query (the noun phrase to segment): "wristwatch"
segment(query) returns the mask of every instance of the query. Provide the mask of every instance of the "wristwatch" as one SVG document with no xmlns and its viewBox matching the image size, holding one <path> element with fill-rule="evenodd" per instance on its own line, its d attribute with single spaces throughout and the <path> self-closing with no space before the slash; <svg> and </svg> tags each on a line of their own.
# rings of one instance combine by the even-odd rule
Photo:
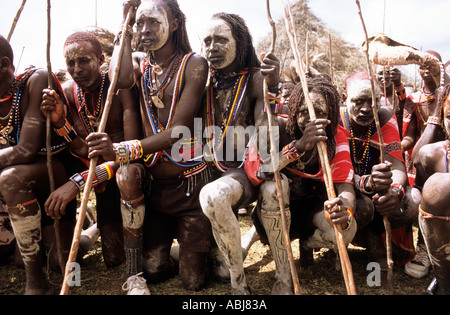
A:
<svg viewBox="0 0 450 315">
<path fill-rule="evenodd" d="M 70 179 L 79 189 L 81 191 L 85 185 L 85 182 L 83 176 L 77 173 L 78 174 L 73 175 Z"/>
</svg>

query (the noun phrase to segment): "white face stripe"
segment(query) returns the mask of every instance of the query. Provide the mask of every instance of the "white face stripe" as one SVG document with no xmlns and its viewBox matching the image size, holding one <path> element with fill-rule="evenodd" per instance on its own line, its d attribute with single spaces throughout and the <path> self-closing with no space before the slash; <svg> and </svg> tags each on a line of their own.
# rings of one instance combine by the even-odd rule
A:
<svg viewBox="0 0 450 315">
<path fill-rule="evenodd" d="M 218 69 L 223 69 L 231 65 L 236 58 L 237 52 L 237 43 L 233 36 L 230 26 L 222 19 L 212 19 L 202 35 L 202 44 L 207 58 L 211 63 L 212 67 Z M 214 59 L 215 55 L 215 51 L 221 56 L 216 60 Z"/>
<path fill-rule="evenodd" d="M 139 21 L 140 19 L 145 20 L 147 19 L 156 21 L 160 25 L 159 30 L 156 34 L 157 41 L 156 41 L 149 46 L 148 49 L 154 51 L 158 50 L 164 46 L 168 40 L 170 32 L 169 31 L 170 27 L 167 13 L 162 5 L 152 1 L 148 1 L 142 3 L 139 7 L 136 14 L 136 20 Z"/>
</svg>

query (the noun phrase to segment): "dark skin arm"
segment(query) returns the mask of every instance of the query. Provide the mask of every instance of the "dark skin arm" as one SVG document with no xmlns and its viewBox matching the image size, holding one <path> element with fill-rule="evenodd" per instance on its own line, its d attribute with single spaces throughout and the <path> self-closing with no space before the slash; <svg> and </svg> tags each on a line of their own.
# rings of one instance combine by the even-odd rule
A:
<svg viewBox="0 0 450 315">
<path fill-rule="evenodd" d="M 33 163 L 40 148 L 45 145 L 46 131 L 46 121 L 40 110 L 40 103 L 42 91 L 48 86 L 48 82 L 47 71 L 43 70 L 37 70 L 30 78 L 22 98 L 22 114 L 24 117 L 20 134 L 19 143 L 15 146 L 10 147 L 0 150 L 0 169 L 13 165 Z M 27 110 L 24 113 L 23 109 Z"/>
<path fill-rule="evenodd" d="M 138 103 L 131 90 L 121 90 L 119 94 L 120 103 L 123 110 L 123 124 L 128 127 L 124 129 L 124 134 L 125 140 L 130 140 L 139 137 L 140 133 L 140 121 L 139 112 L 137 106 Z M 53 218 L 61 218 L 61 216 L 65 214 L 65 210 L 68 204 L 78 195 L 79 191 L 78 187 L 71 181 L 69 181 L 53 192 L 46 201 L 45 206 L 46 213 Z M 58 101 L 59 105 L 55 107 L 55 111 L 62 113 L 61 105 Z M 60 117 L 52 112 L 52 116 L 56 117 L 55 121 L 58 121 Z M 83 144 L 83 146 L 87 148 L 87 146 L 81 138 L 77 137 Z M 113 167 L 116 172 L 119 166 L 118 164 L 117 164 Z M 52 106 L 48 105 L 49 109 Z"/>
<path fill-rule="evenodd" d="M 173 138 L 172 131 L 177 127 L 186 127 L 193 129 L 194 119 L 199 111 L 201 104 L 201 97 L 206 84 L 208 67 L 205 59 L 199 56 L 193 56 L 188 64 L 186 75 L 187 77 L 186 84 L 173 119 L 172 127 L 158 134 L 146 138 L 141 141 L 144 155 L 153 153 L 172 148 L 175 143 L 181 139 L 180 134 Z M 116 158 L 112 142 L 106 133 L 93 133 L 86 138 L 89 146 L 89 159 L 97 156 L 101 156 L 107 161 L 114 161 Z"/>
</svg>

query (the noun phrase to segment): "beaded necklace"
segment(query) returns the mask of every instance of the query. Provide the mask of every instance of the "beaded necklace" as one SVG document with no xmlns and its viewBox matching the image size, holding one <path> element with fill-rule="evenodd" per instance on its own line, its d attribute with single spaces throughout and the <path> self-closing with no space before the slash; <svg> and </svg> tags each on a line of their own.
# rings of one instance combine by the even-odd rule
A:
<svg viewBox="0 0 450 315">
<path fill-rule="evenodd" d="M 185 81 L 185 74 L 188 61 L 195 53 L 190 53 L 181 58 L 181 62 L 177 63 L 179 66 L 175 68 L 174 72 L 178 71 L 178 74 L 176 78 L 170 111 L 167 122 L 164 126 L 160 121 L 156 109 L 149 90 L 149 81 L 150 75 L 148 75 L 151 68 L 146 67 L 141 80 L 142 89 L 144 92 L 144 100 L 146 104 L 146 110 L 149 121 L 154 135 L 158 134 L 170 128 L 171 128 L 175 111 L 181 96 Z M 194 167 L 203 163 L 205 161 L 196 162 L 192 163 L 188 162 L 179 162 L 173 159 L 167 149 L 154 154 L 152 154 L 144 158 L 144 162 L 149 168 L 155 165 L 159 158 L 164 154 L 170 161 L 179 166 L 186 167 Z"/>
<path fill-rule="evenodd" d="M 100 88 L 99 93 L 98 99 L 93 113 L 90 112 L 88 108 L 85 96 L 86 92 L 74 82 L 75 97 L 76 103 L 77 108 L 80 119 L 84 122 L 82 127 L 85 129 L 86 135 L 96 131 L 99 125 L 99 121 L 101 117 L 104 108 L 105 98 L 104 98 L 106 82 L 107 73 L 102 71 L 102 80 Z"/>
<path fill-rule="evenodd" d="M 0 144 L 3 145 L 10 144 L 14 145 L 18 143 L 21 129 L 21 117 L 20 108 L 23 91 L 26 83 L 31 76 L 38 69 L 31 69 L 16 77 L 10 88 L 6 94 L 2 98 L 0 102 L 4 102 L 12 99 L 11 107 L 9 113 L 2 119 L 8 119 L 8 122 L 6 126 L 0 125 Z"/>
<path fill-rule="evenodd" d="M 358 160 L 358 156 L 356 148 L 356 138 L 352 126 L 351 126 L 349 114 L 347 110 L 345 110 L 345 124 L 351 135 L 351 140 L 352 158 L 357 169 L 355 166 L 355 171 L 360 175 L 365 175 L 369 168 L 369 162 L 371 161 L 370 148 L 370 140 L 376 129 L 375 122 L 372 122 L 371 126 L 369 127 L 364 140 L 358 139 L 362 141 L 362 146 L 359 152 L 361 157 Z"/>
<path fill-rule="evenodd" d="M 422 112 L 421 106 L 420 106 L 422 103 L 422 98 L 424 95 L 425 101 L 423 102 L 429 104 L 429 102 L 435 99 L 435 97 L 434 93 L 430 92 L 424 92 L 420 94 L 419 100 L 417 108 L 419 115 L 424 126 L 428 125 L 427 120 L 424 119 Z"/>
<path fill-rule="evenodd" d="M 159 84 L 157 76 L 163 73 L 163 70 L 161 66 L 155 65 L 152 61 L 153 59 L 151 55 L 144 59 L 143 68 L 143 77 L 145 78 L 145 82 L 146 97 L 150 96 L 153 103 L 157 108 L 164 108 L 164 104 L 162 101 L 164 91 L 170 83 L 173 77 L 178 70 L 182 61 L 183 56 L 178 56 L 176 53 L 167 59 L 171 62 L 168 72 L 163 81 Z"/>
<path fill-rule="evenodd" d="M 224 143 L 228 129 L 235 125 L 244 106 L 247 93 L 247 88 L 250 76 L 248 71 L 242 71 L 234 77 L 222 82 L 215 81 L 214 86 L 210 84 L 210 88 L 207 91 L 207 125 L 208 129 L 211 133 L 210 138 L 214 138 L 213 143 L 210 147 L 210 153 L 216 166 L 220 171 L 225 172 L 226 170 L 236 168 L 234 167 L 226 166 L 217 156 L 217 151 L 221 149 Z M 223 118 L 221 126 L 221 133 L 217 142 L 216 135 L 212 134 L 215 123 L 214 91 L 214 89 L 218 86 L 232 82 L 234 83 L 228 86 L 228 88 L 234 85 L 231 99 L 223 115 Z M 245 159 L 243 161 L 238 168 L 243 166 Z M 215 78 L 214 72 L 212 72 L 212 77 Z M 225 86 L 219 89 L 226 89 Z"/>
</svg>

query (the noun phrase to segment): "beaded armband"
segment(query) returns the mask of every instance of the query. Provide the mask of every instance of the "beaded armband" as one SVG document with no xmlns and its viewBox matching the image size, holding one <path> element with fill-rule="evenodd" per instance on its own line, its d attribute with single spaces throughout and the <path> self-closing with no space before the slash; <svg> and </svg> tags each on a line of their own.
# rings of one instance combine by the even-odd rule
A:
<svg viewBox="0 0 450 315">
<path fill-rule="evenodd" d="M 402 101 L 406 99 L 407 95 L 406 96 L 406 91 L 404 87 L 403 82 L 400 86 L 396 87 L 395 88 L 397 94 L 400 100 L 402 100 Z"/>
<path fill-rule="evenodd" d="M 114 149 L 116 153 L 116 158 L 115 162 L 123 164 L 135 160 L 142 158 L 143 154 L 143 149 L 140 141 L 136 140 L 133 140 L 129 141 L 125 141 L 118 144 L 112 144 L 114 145 Z"/>
<path fill-rule="evenodd" d="M 302 157 L 305 153 L 300 154 L 296 148 L 295 149 L 295 145 L 296 141 L 292 141 L 291 143 L 285 146 L 282 150 L 283 157 L 289 162 L 293 162 L 297 160 Z"/>
<path fill-rule="evenodd" d="M 433 116 L 429 116 L 428 121 L 427 119 L 427 124 L 441 125 L 440 124 L 440 118 L 438 117 Z"/>
<path fill-rule="evenodd" d="M 347 225 L 347 226 L 344 230 L 344 231 L 348 231 L 350 228 L 353 222 L 354 215 L 352 210 L 350 208 L 346 207 L 346 210 L 348 214 Z"/>
<path fill-rule="evenodd" d="M 277 114 L 279 112 L 281 101 L 281 92 L 275 93 L 268 92 L 268 96 L 269 104 L 268 104 L 271 111 L 271 113 Z M 265 106 L 264 110 L 266 113 L 268 109 L 266 103 Z"/>
<path fill-rule="evenodd" d="M 54 128 L 55 133 L 62 137 L 69 143 L 73 141 L 74 141 L 77 136 L 76 132 L 73 127 L 68 121 L 69 120 L 65 119 L 65 123 L 63 127 L 58 129 Z"/>
</svg>

